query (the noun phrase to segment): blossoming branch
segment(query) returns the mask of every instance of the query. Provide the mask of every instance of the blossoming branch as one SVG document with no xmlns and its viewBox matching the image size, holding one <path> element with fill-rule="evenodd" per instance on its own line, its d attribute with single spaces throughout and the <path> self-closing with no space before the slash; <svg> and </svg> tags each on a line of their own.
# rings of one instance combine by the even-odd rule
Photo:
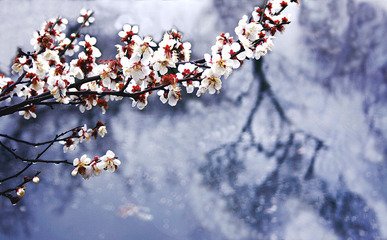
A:
<svg viewBox="0 0 387 240">
<path fill-rule="evenodd" d="M 159 43 L 149 36 L 139 36 L 139 26 L 124 25 L 119 34 L 121 44 L 116 45 L 117 53 L 114 60 L 101 60 L 101 51 L 96 47 L 97 39 L 87 34 L 82 34 L 81 30 L 94 22 L 94 12 L 82 9 L 77 21 L 79 25 L 76 31 L 68 34 L 64 33 L 69 21 L 61 17 L 47 21 L 34 34 L 30 42 L 35 51 L 27 52 L 20 49 L 12 64 L 12 72 L 18 76 L 15 80 L 0 74 L 0 117 L 18 113 L 26 119 L 37 118 L 39 108 L 43 106 L 68 105 L 77 106 L 82 113 L 98 106 L 103 114 L 107 111 L 110 103 L 125 98 L 131 98 L 133 107 L 144 109 L 148 104 L 148 98 L 155 93 L 162 103 L 176 106 L 181 99 L 183 88 L 188 94 L 195 93 L 198 97 L 206 93 L 211 94 L 219 93 L 222 87 L 222 79 L 226 79 L 248 59 L 259 59 L 272 49 L 274 36 L 290 23 L 289 18 L 283 13 L 290 3 L 298 3 L 298 0 L 269 0 L 262 8 L 256 7 L 250 16 L 244 15 L 235 29 L 236 39 L 228 33 L 220 33 L 211 49 L 211 53 L 204 55 L 203 59 L 191 60 L 191 43 L 183 41 L 182 33 L 174 29 L 165 33 Z M 114 172 L 121 163 L 110 149 L 104 156 L 91 159 L 85 155 L 73 161 L 74 168 L 72 175 L 80 174 L 86 179 L 93 175 L 97 175 L 103 170 Z M 72 130 L 70 136 L 61 139 L 57 138 L 45 145 L 51 145 L 57 142 L 64 144 L 64 152 L 72 150 L 80 143 L 89 140 L 91 136 L 102 137 L 107 133 L 106 127 L 100 121 L 92 130 L 85 126 Z M 15 190 L 19 197 L 24 195 L 25 182 Z M 4 135 L 0 136 L 17 142 L 17 139 Z M 0 194 L 9 198 L 9 190 Z M 18 159 L 25 160 L 25 158 L 16 155 Z M 16 154 L 13 150 L 9 149 L 12 153 Z"/>
</svg>

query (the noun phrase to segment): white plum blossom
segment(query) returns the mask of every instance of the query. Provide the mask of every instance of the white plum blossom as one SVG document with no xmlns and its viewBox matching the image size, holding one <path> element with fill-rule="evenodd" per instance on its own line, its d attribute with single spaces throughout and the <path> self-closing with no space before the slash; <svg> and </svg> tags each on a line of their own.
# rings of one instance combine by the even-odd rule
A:
<svg viewBox="0 0 387 240">
<path fill-rule="evenodd" d="M 147 98 L 144 98 L 144 100 L 135 100 L 133 99 L 132 103 L 132 107 L 136 107 L 140 110 L 142 110 L 147 106 L 148 102 Z"/>
<path fill-rule="evenodd" d="M 233 62 L 232 67 L 234 68 L 232 69 L 237 69 L 241 66 L 241 62 L 245 60 L 246 59 L 246 55 L 245 51 L 241 51 L 241 44 L 237 42 L 235 42 L 230 45 L 225 45 L 223 51 L 221 52 L 228 52 L 230 55 Z"/>
<path fill-rule="evenodd" d="M 85 179 L 89 179 L 92 174 L 92 167 L 90 166 L 91 162 L 91 159 L 85 154 L 80 157 L 82 158 L 75 158 L 73 161 L 73 166 L 75 167 L 73 171 L 71 173 L 72 176 L 77 176 L 75 175 L 79 174 Z"/>
<path fill-rule="evenodd" d="M 106 126 L 100 126 L 98 129 L 98 135 L 103 138 L 107 133 L 107 131 Z"/>
<path fill-rule="evenodd" d="M 82 143 L 84 140 L 89 141 L 91 137 L 92 129 L 88 129 L 86 124 L 78 131 L 79 141 L 80 142 Z"/>
<path fill-rule="evenodd" d="M 34 77 L 31 79 L 31 83 L 30 88 L 35 91 L 36 91 L 37 94 L 39 94 L 43 93 L 44 89 L 45 84 L 46 85 L 44 81 L 40 80 L 38 77 Z"/>
<path fill-rule="evenodd" d="M 228 33 L 223 33 L 218 36 L 217 36 L 216 40 L 215 45 L 211 47 L 211 50 L 213 54 L 215 54 L 221 52 L 224 46 L 229 45 L 233 43 L 234 43 L 234 38 Z"/>
<path fill-rule="evenodd" d="M 78 59 L 73 59 L 70 63 L 70 74 L 76 78 L 81 79 L 83 79 L 85 75 L 83 71 L 79 65 L 78 64 L 79 60 L 84 60 L 84 62 L 87 58 L 86 54 L 83 52 L 82 52 L 78 54 Z"/>
<path fill-rule="evenodd" d="M 289 5 L 290 1 L 291 0 L 272 0 L 272 8 L 271 12 L 275 13 L 279 12 L 282 8 L 288 5 Z M 275 14 L 274 15 L 275 17 Z"/>
<path fill-rule="evenodd" d="M 21 198 L 24 197 L 25 193 L 25 186 L 24 186 L 17 188 L 16 191 L 17 196 Z"/>
<path fill-rule="evenodd" d="M 181 98 L 181 88 L 175 85 L 170 85 L 167 90 L 159 90 L 157 94 L 159 95 L 160 100 L 163 104 L 167 103 L 171 106 L 176 106 L 178 102 Z"/>
<path fill-rule="evenodd" d="M 220 76 L 215 73 L 214 73 L 212 69 L 208 69 L 204 71 L 203 76 L 204 74 L 204 78 L 201 82 L 201 84 L 197 93 L 197 96 L 199 96 L 203 94 L 208 91 L 210 95 L 211 94 L 216 94 L 214 93 L 219 92 L 222 86 L 222 82 L 220 78 Z"/>
<path fill-rule="evenodd" d="M 75 81 L 73 77 L 65 76 L 50 76 L 47 81 L 48 85 L 48 88 L 53 96 L 56 100 L 58 102 L 60 102 L 64 104 L 68 104 L 70 100 L 70 99 L 67 95 L 66 97 L 67 90 L 67 86 Z M 62 78 L 65 77 L 67 78 Z"/>
<path fill-rule="evenodd" d="M 33 177 L 32 181 L 34 182 L 32 183 L 38 184 L 40 182 L 40 178 L 38 176 L 34 176 L 36 177 Z"/>
<path fill-rule="evenodd" d="M 192 91 L 194 91 L 196 87 L 197 89 L 200 85 L 199 81 L 195 81 L 189 80 L 188 81 L 184 81 L 182 84 L 185 88 L 186 86 L 186 92 L 189 94 L 194 92 Z"/>
<path fill-rule="evenodd" d="M 164 90 L 159 90 L 157 93 L 161 102 L 164 104 L 168 102 L 168 91 Z"/>
<path fill-rule="evenodd" d="M 248 22 L 248 16 L 244 15 L 242 19 L 240 20 L 238 25 L 235 30 L 236 33 L 239 39 L 245 50 L 245 56 L 248 58 L 252 58 L 254 54 L 252 49 L 254 46 L 254 42 L 258 40 L 259 38 L 259 34 L 263 29 L 261 25 L 256 22 Z"/>
<path fill-rule="evenodd" d="M 97 40 L 95 37 L 89 37 L 91 36 L 87 34 L 85 37 L 84 41 L 80 41 L 79 44 L 81 46 L 82 46 L 88 50 L 92 52 L 92 56 L 96 58 L 100 57 L 101 55 L 101 53 L 99 49 L 94 46 L 96 44 Z"/>
<path fill-rule="evenodd" d="M 40 50 L 40 44 L 38 40 L 39 37 L 40 39 L 40 35 L 39 31 L 35 31 L 33 34 L 33 36 L 31 40 L 30 39 L 30 44 L 33 46 L 34 50 Z"/>
<path fill-rule="evenodd" d="M 138 57 L 134 57 L 130 59 L 129 59 L 125 57 L 121 59 L 121 64 L 123 68 L 123 72 L 124 76 L 132 78 L 135 81 L 141 80 L 143 79 L 150 74 L 151 71 L 149 67 L 149 61 L 145 59 L 142 59 Z"/>
<path fill-rule="evenodd" d="M 259 34 L 263 28 L 262 27 L 259 23 L 255 22 L 249 22 L 249 19 L 247 15 L 244 15 L 242 19 L 240 20 L 238 25 L 235 30 L 236 33 L 240 40 L 244 38 L 248 39 L 249 41 L 253 42 L 259 38 Z"/>
<path fill-rule="evenodd" d="M 169 86 L 168 99 L 168 104 L 171 106 L 176 106 L 178 101 L 181 99 L 180 87 L 179 87 L 175 85 L 171 85 Z"/>
<path fill-rule="evenodd" d="M 19 111 L 19 115 L 21 115 L 26 119 L 28 120 L 29 119 L 32 117 L 32 118 L 36 118 L 37 116 L 34 109 L 32 109 L 30 108 L 25 110 Z"/>
<path fill-rule="evenodd" d="M 66 28 L 68 24 L 68 20 L 65 18 L 59 18 L 55 21 L 57 21 L 57 24 L 55 26 L 55 30 L 60 31 L 58 32 L 63 32 Z"/>
<path fill-rule="evenodd" d="M 274 45 L 272 40 L 272 36 L 271 38 L 268 38 L 267 41 L 262 43 L 263 44 L 258 45 L 256 49 L 254 54 L 254 58 L 257 60 L 263 56 L 267 54 L 267 52 L 272 50 L 272 48 Z"/>
<path fill-rule="evenodd" d="M 144 109 L 147 106 L 148 102 L 148 94 L 144 94 L 142 95 L 144 96 L 139 99 L 132 99 L 132 107 L 136 107 L 140 110 Z"/>
<path fill-rule="evenodd" d="M 120 165 L 121 165 L 121 161 L 117 159 L 117 158 L 114 153 L 110 150 L 108 150 L 105 155 L 100 158 L 100 162 L 96 164 L 98 168 L 101 169 L 107 170 L 109 172 L 115 172 Z"/>
<path fill-rule="evenodd" d="M 163 75 L 167 74 L 168 70 L 168 68 L 175 68 L 176 66 L 176 65 L 172 58 L 167 56 L 166 54 L 161 51 L 156 51 L 154 54 L 152 61 L 153 65 L 153 69 Z"/>
<path fill-rule="evenodd" d="M 19 97 L 31 97 L 31 88 L 26 86 L 16 85 L 13 90 L 12 93 L 13 94 L 15 94 Z M 36 108 L 35 106 L 34 106 L 32 106 L 35 112 Z"/>
<path fill-rule="evenodd" d="M 134 35 L 138 34 L 139 30 L 139 27 L 137 26 L 132 26 L 128 24 L 126 24 L 123 26 L 123 30 L 118 33 L 118 34 L 121 38 L 132 37 Z"/>
<path fill-rule="evenodd" d="M 0 92 L 1 92 L 7 88 L 7 86 L 8 86 L 13 83 L 12 79 L 4 76 L 5 75 L 0 74 Z"/>
<path fill-rule="evenodd" d="M 49 65 L 48 60 L 44 59 L 44 56 L 40 55 L 39 55 L 36 60 L 33 60 L 33 67 L 27 70 L 29 72 L 37 74 L 40 78 L 44 77 L 48 72 L 50 70 L 50 66 Z"/>
<path fill-rule="evenodd" d="M 151 49 L 157 47 L 157 44 L 154 42 L 153 41 L 151 37 L 146 37 L 143 39 L 141 39 L 138 35 L 134 35 L 136 36 L 133 36 L 133 40 L 135 43 L 133 51 L 133 54 L 139 56 L 148 61 L 149 60 L 150 60 L 153 55 L 154 51 L 155 50 Z"/>
<path fill-rule="evenodd" d="M 65 54 L 70 57 L 71 57 L 77 52 L 78 52 L 80 47 L 79 46 L 77 43 L 77 41 L 75 38 L 73 41 L 68 38 L 66 38 L 62 40 L 60 44 L 60 48 L 64 49 L 66 47 L 67 49 Z"/>
<path fill-rule="evenodd" d="M 185 77 L 194 73 L 195 70 L 198 70 L 198 67 L 195 65 L 191 63 L 186 63 L 184 64 L 180 64 L 178 67 L 179 74 L 181 74 L 181 76 Z"/>
<path fill-rule="evenodd" d="M 18 73 L 21 74 L 23 70 L 28 70 L 28 66 L 26 64 L 27 58 L 25 56 L 21 56 L 23 57 L 16 58 L 14 64 L 12 66 L 12 70 L 14 73 Z"/>
<path fill-rule="evenodd" d="M 149 93 L 138 94 L 138 92 L 139 92 L 143 91 L 143 87 L 141 85 L 145 84 L 144 83 L 140 85 L 136 84 L 130 84 L 129 87 L 131 93 L 136 94 L 137 92 L 137 96 L 133 97 L 132 100 L 132 107 L 136 107 L 141 110 L 145 108 L 146 107 L 148 103 L 148 99 Z"/>
<path fill-rule="evenodd" d="M 234 69 L 238 67 L 235 65 L 235 61 L 231 59 L 230 49 L 225 46 L 220 54 L 217 53 L 211 56 L 208 54 L 205 55 L 205 58 L 208 64 L 211 68 L 214 73 L 221 76 L 225 76 L 226 79 L 231 73 L 233 68 Z"/>
<path fill-rule="evenodd" d="M 82 9 L 81 8 L 80 15 L 77 19 L 77 22 L 86 25 L 84 26 L 88 26 L 95 21 L 94 17 L 92 17 L 93 12 L 92 10 Z"/>
<path fill-rule="evenodd" d="M 54 61 L 56 63 L 60 62 L 59 53 L 57 50 L 53 50 L 47 49 L 42 53 L 43 54 L 38 56 L 42 56 L 44 60 L 49 61 Z"/>
<path fill-rule="evenodd" d="M 74 151 L 79 143 L 79 139 L 77 138 L 68 138 L 64 141 L 61 141 L 60 144 L 64 145 L 63 148 L 64 153 L 67 153 L 69 151 Z"/>
<path fill-rule="evenodd" d="M 117 77 L 117 75 L 115 71 L 108 65 L 99 65 L 98 68 L 100 68 L 99 73 L 100 71 L 100 76 L 102 81 L 103 87 L 104 87 L 111 90 L 115 90 L 117 89 L 116 84 L 112 79 L 116 79 Z"/>
<path fill-rule="evenodd" d="M 185 63 L 187 64 L 183 64 L 179 65 L 178 69 L 179 73 L 177 74 L 177 78 L 183 80 L 182 85 L 187 88 L 186 89 L 187 93 L 192 93 L 196 87 L 197 88 L 198 88 L 200 84 L 199 81 L 187 80 L 188 79 L 202 72 L 202 69 L 191 63 Z"/>
<path fill-rule="evenodd" d="M 191 57 L 191 51 L 192 53 L 191 47 L 192 47 L 191 43 L 187 42 L 183 43 L 183 50 L 182 55 L 183 53 L 184 59 L 182 60 L 186 61 L 189 61 Z"/>
</svg>

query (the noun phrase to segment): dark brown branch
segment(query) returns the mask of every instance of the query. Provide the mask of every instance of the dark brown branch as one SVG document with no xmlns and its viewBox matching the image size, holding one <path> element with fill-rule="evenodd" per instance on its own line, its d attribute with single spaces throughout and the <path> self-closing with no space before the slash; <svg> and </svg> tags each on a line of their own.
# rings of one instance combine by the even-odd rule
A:
<svg viewBox="0 0 387 240">
<path fill-rule="evenodd" d="M 33 97 L 26 100 L 17 104 L 0 108 L 0 117 L 12 114 L 19 111 L 24 110 L 28 106 L 41 103 L 46 100 L 50 100 L 54 99 L 52 95 L 48 92 L 47 92 L 35 97 Z M 134 98 L 142 94 L 150 92 L 157 90 L 160 90 L 170 85 L 171 84 L 163 84 L 157 86 L 146 89 L 142 91 L 131 93 L 127 93 L 119 91 L 113 92 L 99 92 L 86 90 L 86 91 L 67 92 L 67 95 L 82 96 L 94 95 L 103 96 L 111 95 L 116 96 L 129 97 Z M 99 76 L 93 76 L 95 77 L 86 78 L 79 82 L 75 84 L 71 84 L 68 88 L 78 87 L 85 83 L 101 79 Z M 201 81 L 201 79 L 195 78 L 187 78 L 179 81 L 179 82 L 194 81 Z"/>
<path fill-rule="evenodd" d="M 6 134 L 0 134 L 0 137 L 6 138 L 13 141 L 20 143 L 22 143 L 28 145 L 33 146 L 35 147 L 44 145 L 49 144 L 53 141 L 38 142 L 36 143 L 20 139 L 16 138 L 13 137 Z M 67 139 L 68 138 L 60 138 L 62 139 L 57 139 L 55 142 L 63 141 Z"/>
<path fill-rule="evenodd" d="M 164 89 L 170 85 L 171 84 L 161 84 L 156 86 L 146 89 L 142 91 L 132 93 L 128 93 L 120 91 L 103 92 L 91 91 L 87 90 L 83 91 L 72 92 L 68 92 L 67 95 L 84 96 L 92 95 L 105 96 L 109 95 L 125 97 L 134 98 L 142 94 Z M 183 79 L 178 82 L 197 81 L 201 81 L 201 79 L 195 78 L 186 78 L 188 79 Z"/>
<path fill-rule="evenodd" d="M 15 178 L 19 177 L 22 173 L 26 171 L 33 163 L 28 163 L 25 167 L 13 175 L 10 176 L 0 180 L 0 184 L 2 184 L 2 183 L 12 179 Z"/>
<path fill-rule="evenodd" d="M 80 127 L 77 127 L 62 133 L 58 135 L 52 140 L 47 142 L 39 143 L 38 142 L 37 146 L 41 145 L 45 145 L 48 144 L 36 157 L 35 159 L 31 159 L 25 158 L 19 155 L 12 149 L 0 141 L 0 146 L 4 148 L 4 149 L 15 157 L 15 158 L 20 160 L 24 162 L 33 163 L 61 164 L 65 164 L 72 165 L 72 163 L 66 160 L 46 160 L 40 159 L 44 153 L 46 153 L 51 146 L 55 143 L 61 140 L 60 136 L 61 137 L 73 131 Z M 27 141 L 17 139 L 21 142 L 30 144 L 32 144 Z"/>
</svg>

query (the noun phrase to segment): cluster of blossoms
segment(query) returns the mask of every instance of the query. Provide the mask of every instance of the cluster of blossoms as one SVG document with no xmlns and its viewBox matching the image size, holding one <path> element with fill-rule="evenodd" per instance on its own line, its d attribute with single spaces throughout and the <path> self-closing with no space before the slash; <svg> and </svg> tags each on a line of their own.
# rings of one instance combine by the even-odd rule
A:
<svg viewBox="0 0 387 240">
<path fill-rule="evenodd" d="M 107 132 L 106 126 L 101 122 L 99 120 L 94 128 L 87 128 L 87 127 L 86 123 L 83 127 L 77 128 L 72 131 L 72 135 L 61 141 L 59 142 L 64 145 L 63 146 L 63 150 L 66 154 L 66 152 L 75 150 L 78 144 L 83 142 L 88 141 L 93 137 L 95 139 L 99 136 L 103 138 L 106 134 Z"/>
<path fill-rule="evenodd" d="M 78 31 L 66 37 L 65 31 L 68 21 L 63 18 L 53 19 L 44 23 L 40 30 L 34 33 L 31 43 L 35 49 L 34 53 L 20 51 L 12 66 L 13 72 L 19 74 L 20 78 L 16 81 L 0 76 L 0 97 L 10 100 L 15 96 L 24 99 L 20 104 L 20 108 L 16 110 L 4 108 L 6 112 L 18 111 L 27 119 L 36 117 L 37 105 L 44 105 L 52 99 L 55 103 L 78 105 L 81 112 L 92 109 L 97 106 L 101 108 L 104 113 L 108 108 L 108 102 L 120 100 L 125 97 L 132 98 L 132 105 L 142 109 L 148 104 L 148 97 L 156 91 L 162 102 L 175 106 L 182 97 L 182 87 L 186 88 L 186 93 L 193 93 L 196 89 L 196 95 L 200 96 L 206 93 L 213 94 L 219 92 L 222 87 L 222 78 L 227 78 L 234 70 L 239 68 L 246 59 L 258 59 L 272 49 L 274 35 L 278 32 L 282 32 L 285 25 L 290 23 L 287 17 L 283 13 L 288 4 L 298 0 L 271 0 L 262 8 L 256 7 L 250 16 L 243 16 L 235 30 L 236 39 L 228 33 L 223 33 L 218 36 L 210 54 L 205 54 L 204 58 L 196 61 L 191 60 L 191 44 L 182 40 L 182 34 L 174 29 L 165 33 L 159 43 L 148 36 L 144 37 L 138 36 L 139 30 L 138 26 L 125 25 L 119 34 L 122 44 L 116 46 L 117 52 L 115 59 L 111 60 L 98 60 L 101 56 L 101 51 L 96 47 L 97 39 L 89 35 L 81 35 Z M 81 27 L 89 26 L 94 21 L 93 12 L 89 10 L 82 10 L 78 21 Z"/>
<path fill-rule="evenodd" d="M 71 173 L 71 175 L 75 176 L 79 173 L 84 179 L 88 179 L 92 176 L 98 176 L 104 170 L 112 173 L 116 171 L 119 165 L 121 165 L 121 161 L 117 159 L 115 155 L 112 151 L 108 150 L 105 155 L 100 157 L 96 156 L 92 159 L 87 156 L 86 154 L 81 156 L 81 158 L 74 159 L 73 163 L 74 169 Z"/>
<path fill-rule="evenodd" d="M 122 81 L 119 80 L 118 87 L 123 93 L 127 93 L 132 96 L 133 101 L 132 105 L 142 109 L 148 104 L 148 97 L 151 93 L 145 90 L 153 88 L 162 84 L 167 85 L 162 96 L 166 95 L 171 105 L 175 105 L 180 98 L 180 89 L 177 84 L 178 81 L 175 69 L 180 62 L 189 60 L 191 53 L 191 44 L 186 42 L 182 42 L 182 35 L 176 30 L 172 30 L 164 34 L 162 41 L 156 44 L 150 36 L 142 38 L 138 35 L 138 26 L 125 25 L 119 34 L 124 45 L 116 45 L 118 52 L 116 56 L 116 62 L 118 66 L 115 76 L 122 72 Z M 108 77 L 110 81 L 115 80 Z M 108 70 L 112 69 L 107 65 Z"/>
<path fill-rule="evenodd" d="M 83 155 L 81 158 L 77 158 L 73 160 L 73 166 L 75 167 L 71 174 L 75 177 L 78 173 L 85 179 L 95 176 L 99 175 L 103 170 L 110 172 L 115 172 L 121 163 L 112 151 L 108 150 L 105 155 L 100 157 L 96 156 L 91 160 L 87 155 Z M 106 135 L 107 131 L 106 126 L 99 120 L 94 128 L 87 128 L 87 125 L 77 128 L 73 130 L 71 135 L 60 142 L 63 146 L 64 152 L 71 151 L 75 150 L 78 144 L 83 142 L 88 141 L 92 138 L 102 137 L 102 138 Z"/>
</svg>

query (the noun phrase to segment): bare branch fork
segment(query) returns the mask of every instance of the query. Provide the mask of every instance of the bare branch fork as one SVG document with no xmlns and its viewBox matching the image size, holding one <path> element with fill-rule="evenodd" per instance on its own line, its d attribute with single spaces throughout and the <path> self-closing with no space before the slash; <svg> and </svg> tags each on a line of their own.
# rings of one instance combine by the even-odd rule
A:
<svg viewBox="0 0 387 240">
<path fill-rule="evenodd" d="M 27 163 L 25 167 L 13 175 L 0 180 L 0 184 L 18 177 L 29 169 L 32 165 L 36 163 L 55 164 L 63 164 L 72 165 L 72 163 L 66 160 L 45 160 L 41 158 L 55 142 L 58 142 L 62 136 L 74 131 L 74 129 L 67 131 L 62 133 L 56 136 L 53 140 L 46 142 L 36 143 L 32 143 L 24 140 L 20 140 L 12 137 L 7 136 L 6 138 L 10 139 L 14 141 L 23 143 L 28 145 L 37 146 L 47 145 L 34 159 L 30 159 L 23 157 L 16 153 L 16 151 L 0 141 L 0 146 L 12 155 L 13 155 L 15 159 L 22 161 L 23 163 Z M 24 177 L 24 181 L 20 184 L 13 188 L 10 188 L 0 192 L 0 195 L 6 197 L 14 204 L 20 200 L 22 196 L 15 196 L 10 193 L 16 191 L 19 189 L 24 189 L 26 184 L 30 182 L 40 174 L 40 170 L 31 177 Z"/>
</svg>

